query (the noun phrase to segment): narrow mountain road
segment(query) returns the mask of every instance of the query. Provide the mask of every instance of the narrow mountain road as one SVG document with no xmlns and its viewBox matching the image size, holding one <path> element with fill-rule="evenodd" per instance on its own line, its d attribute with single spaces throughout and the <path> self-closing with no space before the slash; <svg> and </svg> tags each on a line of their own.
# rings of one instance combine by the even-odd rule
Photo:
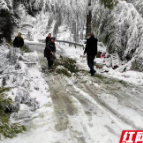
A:
<svg viewBox="0 0 143 143">
<path fill-rule="evenodd" d="M 62 75 L 47 73 L 45 75 L 45 79 L 49 86 L 56 120 L 55 125 L 55 131 L 60 132 L 65 131 L 65 138 L 69 139 L 68 143 L 117 143 L 119 142 L 122 130 L 127 130 L 129 129 L 134 130 L 143 130 L 143 106 L 142 102 L 143 98 L 143 88 L 120 81 L 115 79 L 104 77 L 100 75 L 96 75 L 95 77 L 90 77 L 88 73 L 83 71 L 79 73 L 71 78 L 68 78 Z M 39 62 L 41 65 L 41 67 L 46 67 L 47 63 L 46 59 L 43 58 L 43 46 L 35 45 L 29 45 L 30 49 L 38 51 L 39 58 Z M 66 56 L 66 52 L 59 44 L 57 52 L 63 56 Z M 57 143 L 63 143 L 60 139 Z"/>
</svg>

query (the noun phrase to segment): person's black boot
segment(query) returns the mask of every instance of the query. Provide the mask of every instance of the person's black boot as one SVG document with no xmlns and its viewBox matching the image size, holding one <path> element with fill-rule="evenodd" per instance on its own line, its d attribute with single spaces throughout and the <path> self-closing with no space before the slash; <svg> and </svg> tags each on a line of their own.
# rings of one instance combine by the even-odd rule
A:
<svg viewBox="0 0 143 143">
<path fill-rule="evenodd" d="M 93 71 L 92 73 L 91 71 L 91 76 L 94 76 L 96 72 L 97 71 Z"/>
</svg>

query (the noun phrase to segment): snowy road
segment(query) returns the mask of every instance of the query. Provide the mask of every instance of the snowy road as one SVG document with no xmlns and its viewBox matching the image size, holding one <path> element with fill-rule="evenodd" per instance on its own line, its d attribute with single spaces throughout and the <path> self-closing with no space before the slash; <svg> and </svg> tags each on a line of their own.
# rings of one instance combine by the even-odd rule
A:
<svg viewBox="0 0 143 143">
<path fill-rule="evenodd" d="M 58 131 L 63 131 L 71 136 L 71 142 L 86 143 L 118 143 L 119 141 L 122 130 L 133 129 L 143 129 L 141 126 L 143 122 L 142 99 L 143 99 L 142 92 L 143 94 L 143 89 L 126 83 L 125 82 L 110 78 L 105 78 L 96 76 L 92 78 L 85 72 L 78 74 L 78 76 L 68 79 L 66 77 L 57 75 L 47 75 L 46 79 L 50 88 L 51 96 L 53 103 L 56 118 L 56 122 L 55 129 Z M 42 55 L 38 56 L 41 57 Z"/>
<path fill-rule="evenodd" d="M 29 42 L 25 42 L 25 44 L 29 46 L 30 49 L 34 51 L 35 50 L 40 51 L 44 50 L 45 46 L 45 43 L 35 43 Z"/>
<path fill-rule="evenodd" d="M 142 94 L 143 92 L 143 88 L 133 85 L 114 79 L 97 75 L 94 77 L 89 76 L 88 72 L 84 71 L 75 76 L 69 78 L 60 75 L 46 74 L 44 77 L 49 87 L 50 92 L 51 104 L 47 104 L 44 109 L 39 109 L 37 114 L 38 116 L 28 123 L 27 123 L 30 130 L 28 132 L 13 139 L 9 139 L 3 142 L 6 143 L 28 143 L 32 142 L 37 143 L 103 143 L 117 143 L 119 142 L 122 130 L 135 129 L 143 130 L 143 106 L 142 102 L 143 98 Z M 86 63 L 86 59 L 81 59 L 80 55 L 82 51 L 81 49 L 66 49 L 66 45 L 57 45 L 57 52 L 64 56 L 68 56 L 72 57 L 76 59 L 81 68 L 87 68 Z M 29 45 L 31 50 L 38 50 L 39 62 L 42 66 L 47 66 L 47 61 L 43 57 L 43 46 L 35 45 Z"/>
<path fill-rule="evenodd" d="M 113 79 L 98 77 L 92 78 L 87 75 L 85 75 L 82 72 L 79 76 L 74 79 L 68 80 L 64 77 L 60 78 L 57 74 L 54 78 L 58 78 L 53 82 L 49 82 L 49 86 L 51 87 L 51 94 L 55 110 L 55 113 L 57 117 L 57 127 L 56 125 L 57 130 L 64 130 L 68 128 L 67 125 L 71 120 L 75 122 L 75 131 L 77 125 L 87 131 L 79 131 L 83 135 L 82 142 L 118 142 L 120 137 L 121 131 L 127 129 L 143 129 L 141 126 L 143 122 L 142 99 L 143 99 L 142 92 L 143 94 L 143 89 L 124 83 L 124 82 Z M 77 61 L 80 57 L 81 49 L 74 49 L 75 53 L 71 50 L 66 50 L 66 45 L 60 46 L 58 44 L 58 52 L 63 51 L 59 53 L 65 56 L 73 56 L 77 58 Z M 93 141 L 89 141 L 86 136 L 88 134 Z M 61 120 L 60 116 L 62 117 L 64 121 Z M 103 135 L 106 138 L 102 138 Z M 48 76 L 47 80 L 50 78 Z"/>
</svg>

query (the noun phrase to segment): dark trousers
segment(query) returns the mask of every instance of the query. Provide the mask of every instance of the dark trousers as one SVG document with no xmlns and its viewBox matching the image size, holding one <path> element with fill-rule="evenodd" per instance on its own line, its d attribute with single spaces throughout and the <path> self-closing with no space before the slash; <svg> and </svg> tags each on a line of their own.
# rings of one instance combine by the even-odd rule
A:
<svg viewBox="0 0 143 143">
<path fill-rule="evenodd" d="M 93 74 L 95 73 L 94 64 L 95 55 L 87 55 L 87 62 L 90 69 L 90 73 Z"/>
<path fill-rule="evenodd" d="M 51 61 L 50 58 L 47 58 L 48 62 L 48 68 L 51 68 L 53 66 L 54 62 L 55 61 Z"/>
</svg>

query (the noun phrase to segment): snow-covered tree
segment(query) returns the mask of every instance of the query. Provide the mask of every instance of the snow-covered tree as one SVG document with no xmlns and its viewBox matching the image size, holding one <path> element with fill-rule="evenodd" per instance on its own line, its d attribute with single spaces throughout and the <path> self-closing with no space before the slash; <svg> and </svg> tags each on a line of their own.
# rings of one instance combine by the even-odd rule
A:
<svg viewBox="0 0 143 143">
<path fill-rule="evenodd" d="M 0 22 L 1 20 L 0 25 L 0 30 L 2 34 L 3 32 L 3 37 L 7 39 L 9 42 L 11 39 L 11 35 L 12 35 L 15 24 L 14 16 L 11 10 L 10 11 L 11 5 L 9 0 L 4 1 L 5 0 L 3 0 L 1 1 L 0 2 Z"/>
</svg>

